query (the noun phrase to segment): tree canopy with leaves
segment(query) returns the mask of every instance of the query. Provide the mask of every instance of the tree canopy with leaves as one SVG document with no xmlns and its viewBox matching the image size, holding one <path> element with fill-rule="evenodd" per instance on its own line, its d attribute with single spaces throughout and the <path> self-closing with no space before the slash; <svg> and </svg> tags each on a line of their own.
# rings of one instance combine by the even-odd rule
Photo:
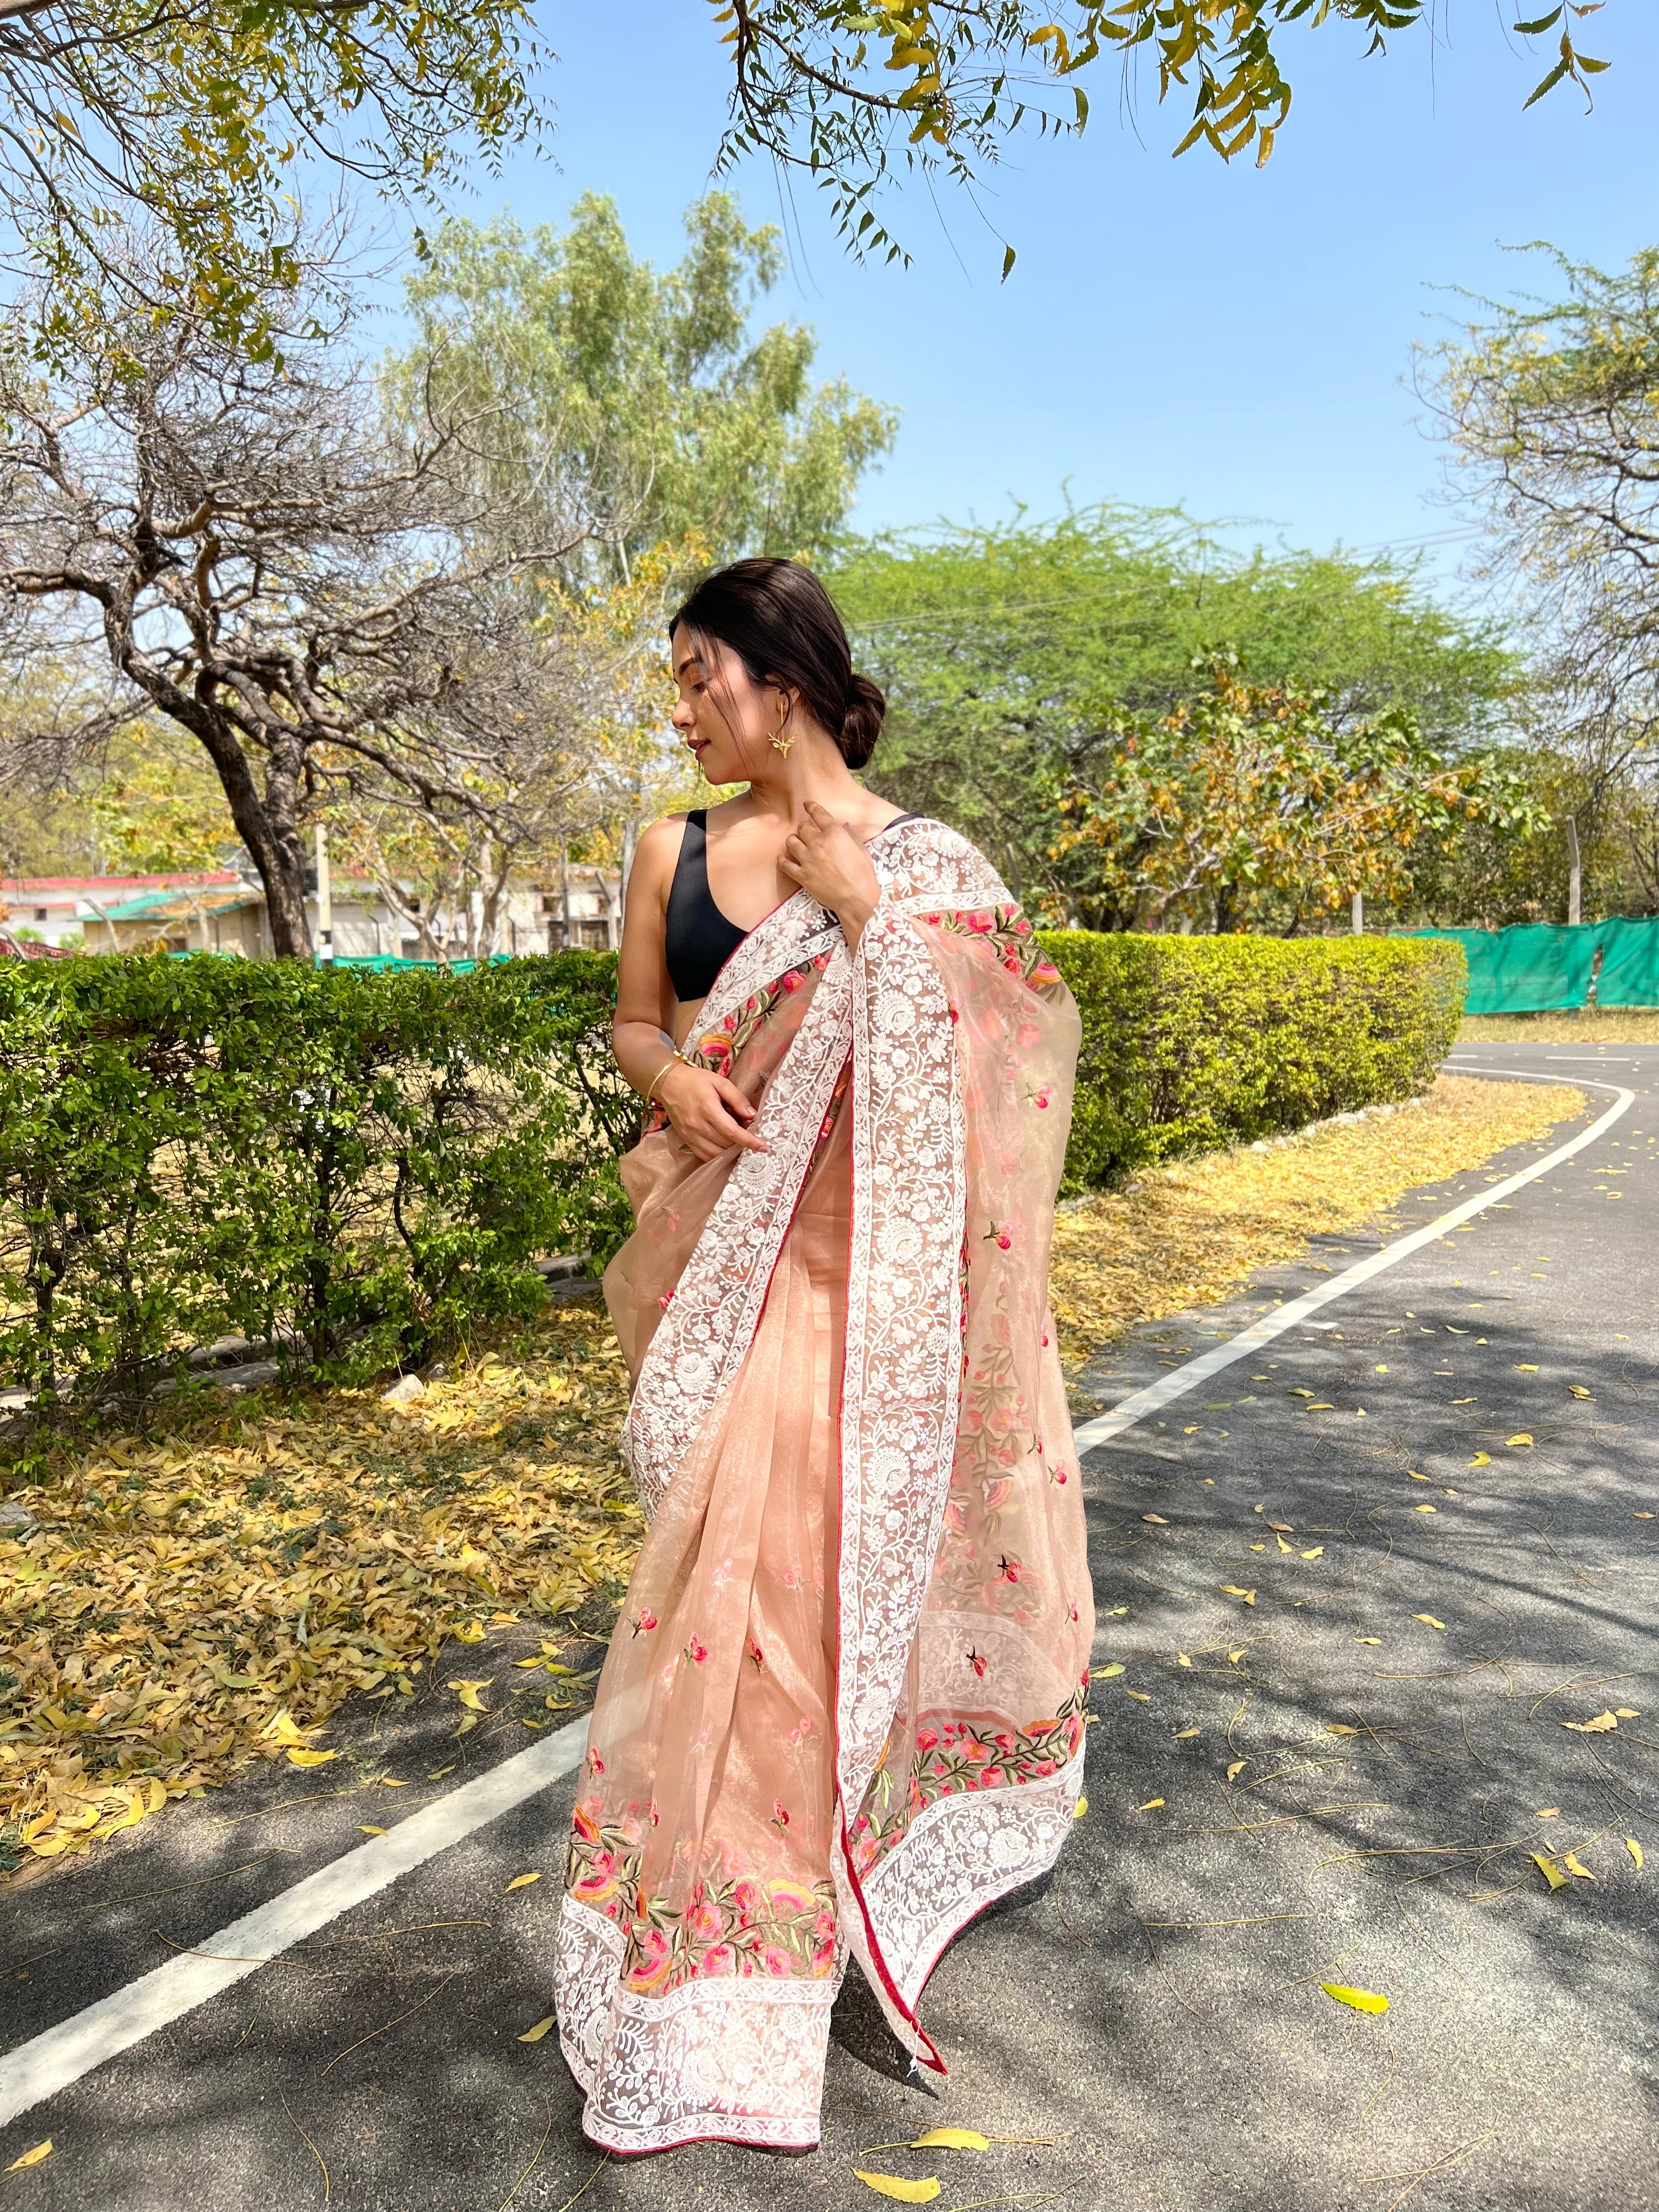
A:
<svg viewBox="0 0 1659 2212">
<path fill-rule="evenodd" d="M 1339 728 L 1316 699 L 1282 687 L 1249 684 L 1223 659 L 1202 688 L 1165 715 L 1119 715 L 1091 769 L 1057 799 L 1048 902 L 1094 928 L 1271 929 L 1288 933 L 1318 926 L 1357 895 L 1393 904 L 1409 895 L 1418 850 L 1443 854 L 1468 823 L 1484 821 L 1510 832 L 1532 824 L 1528 783 L 1490 755 L 1450 763 L 1424 743 L 1410 714 L 1397 709 Z"/>
<path fill-rule="evenodd" d="M 1265 163 L 1291 109 L 1291 88 L 1280 60 L 1292 27 L 1335 24 L 1356 35 L 1374 56 L 1397 33 L 1431 34 L 1430 0 L 726 0 L 718 12 L 734 71 L 725 159 L 756 153 L 806 174 L 830 192 L 838 228 L 855 252 L 894 256 L 902 251 L 878 209 L 884 184 L 939 173 L 971 187 L 1020 131 L 1080 134 L 1090 117 L 1085 78 L 1115 58 L 1127 72 L 1143 57 L 1155 74 L 1158 100 L 1189 97 L 1189 121 L 1175 152 L 1204 143 L 1225 160 L 1247 151 Z M 1601 0 L 1560 0 L 1514 28 L 1526 37 L 1551 40 L 1553 55 L 1532 100 L 1568 80 L 1582 88 L 1608 64 L 1580 52 L 1572 29 Z"/>
<path fill-rule="evenodd" d="M 613 202 L 592 194 L 577 200 L 568 231 L 450 219 L 435 229 L 407 287 L 417 343 L 392 367 L 393 382 L 407 406 L 424 407 L 429 396 L 499 423 L 483 472 L 487 483 L 520 500 L 526 485 L 556 502 L 573 469 L 597 508 L 596 536 L 624 579 L 650 548 L 682 542 L 702 566 L 756 551 L 812 555 L 842 531 L 861 473 L 893 443 L 896 414 L 841 380 L 813 385 L 814 333 L 799 323 L 752 328 L 753 309 L 783 271 L 782 238 L 772 225 L 750 229 L 731 196 L 714 191 L 687 210 L 685 257 L 664 271 L 633 257 Z"/>
<path fill-rule="evenodd" d="M 1246 682 L 1322 694 L 1321 712 L 1339 732 L 1404 711 L 1437 752 L 1483 750 L 1501 730 L 1519 665 L 1490 625 L 1464 620 L 1435 601 L 1411 568 L 1341 556 L 1231 554 L 1179 513 L 1097 507 L 1042 526 L 1026 523 L 879 539 L 847 547 L 826 576 L 852 632 L 860 661 L 889 691 L 889 721 L 869 781 L 906 808 L 943 815 L 982 844 L 1022 895 L 1048 880 L 1055 800 L 1094 777 L 1124 714 L 1167 717 L 1202 685 L 1214 656 L 1231 652 Z"/>
<path fill-rule="evenodd" d="M 44 341 L 60 355 L 78 344 L 94 295 L 112 284 L 129 307 L 188 314 L 218 336 L 270 345 L 273 296 L 293 290 L 303 276 L 292 197 L 300 168 L 428 201 L 475 148 L 491 158 L 539 127 L 526 76 L 536 56 L 526 0 L 463 0 L 411 8 L 373 0 L 0 0 L 0 182 L 13 268 L 48 281 L 39 295 Z M 119 252 L 120 233 L 137 225 L 152 230 L 170 249 L 143 267 Z"/>
</svg>

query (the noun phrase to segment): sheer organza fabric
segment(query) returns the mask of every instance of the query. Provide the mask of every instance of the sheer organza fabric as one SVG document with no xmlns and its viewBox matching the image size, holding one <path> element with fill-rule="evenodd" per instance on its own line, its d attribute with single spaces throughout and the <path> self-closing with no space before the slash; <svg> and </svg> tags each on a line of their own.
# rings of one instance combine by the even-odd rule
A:
<svg viewBox="0 0 1659 2212">
<path fill-rule="evenodd" d="M 910 2050 L 944 2071 L 914 2008 L 939 1951 L 976 1911 L 1052 1863 L 1069 1825 L 1079 1782 L 1091 1613 L 1077 1469 L 1044 1290 L 1052 1212 L 1068 1122 L 1078 1017 L 1026 921 L 981 855 L 939 823 L 905 823 L 872 845 L 884 896 L 853 958 L 831 920 L 802 895 L 746 939 L 706 1002 L 695 1051 L 755 1097 L 771 1152 L 698 1164 L 667 1127 L 653 1129 L 623 1165 L 638 1227 L 606 1274 L 606 1294 L 636 1385 L 625 1440 L 652 1521 L 600 1681 L 573 1832 L 556 1976 L 562 2045 L 587 2095 L 586 2130 L 608 2148 L 643 2151 L 705 2136 L 797 2148 L 816 2142 L 830 2006 L 850 1953 Z"/>
</svg>

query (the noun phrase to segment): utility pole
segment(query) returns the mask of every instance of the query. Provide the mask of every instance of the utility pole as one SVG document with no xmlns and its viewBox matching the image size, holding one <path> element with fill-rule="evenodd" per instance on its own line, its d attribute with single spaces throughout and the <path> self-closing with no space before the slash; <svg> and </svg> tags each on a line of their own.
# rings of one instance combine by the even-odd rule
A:
<svg viewBox="0 0 1659 2212">
<path fill-rule="evenodd" d="M 568 849 L 567 845 L 562 848 L 561 859 L 562 939 L 561 950 L 570 948 L 572 936 L 572 917 Z"/>
<path fill-rule="evenodd" d="M 1582 889 L 1581 856 L 1576 817 L 1566 817 L 1565 825 L 1569 866 L 1567 921 L 1569 926 L 1579 926 L 1582 916 L 1581 896 Z"/>
<path fill-rule="evenodd" d="M 1356 891 L 1352 895 L 1351 911 L 1351 925 L 1352 933 L 1362 936 L 1364 933 L 1364 906 L 1363 892 Z"/>
<path fill-rule="evenodd" d="M 331 927 L 331 890 L 325 826 L 319 821 L 314 825 L 318 922 L 316 957 L 319 965 L 331 965 L 334 958 Z"/>
</svg>

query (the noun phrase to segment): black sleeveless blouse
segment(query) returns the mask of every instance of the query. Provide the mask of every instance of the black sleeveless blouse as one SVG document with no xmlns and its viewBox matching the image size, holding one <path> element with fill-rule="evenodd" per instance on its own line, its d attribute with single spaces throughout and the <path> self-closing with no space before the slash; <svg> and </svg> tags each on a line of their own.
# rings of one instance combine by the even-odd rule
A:
<svg viewBox="0 0 1659 2212">
<path fill-rule="evenodd" d="M 707 809 L 689 811 L 670 890 L 665 914 L 665 964 L 676 999 L 683 1004 L 706 998 L 722 967 L 750 933 L 729 920 L 713 900 L 707 873 Z M 908 813 L 884 825 L 878 834 L 919 817 Z"/>
</svg>

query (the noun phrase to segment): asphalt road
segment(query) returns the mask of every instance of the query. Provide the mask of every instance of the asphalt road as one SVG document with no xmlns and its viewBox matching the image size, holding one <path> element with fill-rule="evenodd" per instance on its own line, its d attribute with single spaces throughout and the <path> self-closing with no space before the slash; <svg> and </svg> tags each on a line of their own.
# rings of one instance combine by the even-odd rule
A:
<svg viewBox="0 0 1659 2212">
<path fill-rule="evenodd" d="M 1638 1103 L 1595 1146 L 1470 1226 L 1418 1253 L 1085 1461 L 1100 1633 L 1090 1753 L 1089 1805 L 1054 1881 L 969 1931 L 936 1972 L 922 2009 L 954 2070 L 938 2098 L 908 2084 L 869 2005 L 850 1989 L 838 2008 L 820 2152 L 790 2160 L 710 2145 L 629 2164 L 591 2151 L 555 2040 L 515 2039 L 550 2011 L 550 1942 L 572 1782 L 558 1782 L 0 2131 L 0 2167 L 49 2136 L 52 2157 L 3 2179 L 4 2206 L 153 2212 L 498 2212 L 706 2206 L 736 2212 L 873 2205 L 854 2166 L 941 2178 L 940 2211 L 988 2200 L 1176 2212 L 1650 2212 L 1659 2201 L 1653 1968 L 1659 1960 L 1659 1684 L 1655 1678 L 1659 1255 L 1659 1048 L 1469 1048 L 1458 1061 L 1629 1085 Z M 430 1677 L 490 1678 L 491 1718 L 457 1741 L 453 1699 L 437 1696 L 396 1720 L 351 1717 L 332 1734 L 350 1757 L 309 1774 L 275 1768 L 137 1830 L 130 1846 L 9 1884 L 0 1904 L 0 2046 L 11 2051 L 216 1930 L 524 1744 L 512 1661 L 538 1644 L 509 1632 L 440 1661 Z M 1326 1241 L 1224 1307 L 1139 1332 L 1080 1378 L 1079 1413 L 1108 1407 L 1398 1232 L 1376 1227 Z M 1557 1144 L 1566 1132 L 1401 1201 L 1392 1220 L 1414 1224 Z M 873 2151 L 946 2120 L 1024 2141 L 974 2154 Z M 1322 1992 L 1322 1980 L 1386 1994 L 1386 2014 L 1354 2012 Z M 1530 1852 L 1584 1868 L 1550 1889 Z M 1616 1729 L 1569 1728 L 1610 1711 Z"/>
</svg>

